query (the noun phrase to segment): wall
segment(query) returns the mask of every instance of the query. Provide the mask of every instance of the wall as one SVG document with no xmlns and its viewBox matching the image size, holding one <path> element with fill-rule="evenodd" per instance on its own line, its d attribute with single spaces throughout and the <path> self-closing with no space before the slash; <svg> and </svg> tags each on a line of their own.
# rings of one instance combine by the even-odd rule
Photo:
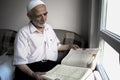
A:
<svg viewBox="0 0 120 80">
<path fill-rule="evenodd" d="M 0 0 L 0 27 L 4 28 L 8 28 L 16 30 L 20 29 L 20 28 L 28 22 L 28 18 L 26 16 L 26 7 L 25 9 L 27 2 L 27 0 L 22 1 L 24 0 Z"/>
<path fill-rule="evenodd" d="M 54 27 L 52 28 L 61 29 L 69 30 L 75 32 L 79 34 L 87 41 L 88 41 L 88 37 L 89 21 L 88 23 L 89 19 L 89 0 L 42 0 L 46 3 L 48 10 L 48 14 L 49 12 L 48 16 L 47 23 L 51 24 Z M 0 0 L 0 28 L 7 28 L 15 30 L 18 30 L 23 26 L 29 22 L 29 21 L 26 15 L 26 4 L 27 4 L 29 0 Z"/>
</svg>

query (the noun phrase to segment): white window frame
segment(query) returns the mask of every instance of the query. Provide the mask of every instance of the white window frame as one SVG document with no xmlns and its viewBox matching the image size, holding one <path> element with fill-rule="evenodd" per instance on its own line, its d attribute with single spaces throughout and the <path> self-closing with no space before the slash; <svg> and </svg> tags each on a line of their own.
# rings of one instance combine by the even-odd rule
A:
<svg viewBox="0 0 120 80">
<path fill-rule="evenodd" d="M 106 25 L 106 18 L 107 4 L 107 0 L 102 0 L 101 13 L 101 22 L 100 26 L 101 28 L 99 33 L 100 35 L 99 36 L 101 40 L 100 39 L 100 49 L 102 47 L 103 48 L 104 44 L 104 42 L 101 42 L 104 40 L 106 42 L 114 49 L 119 53 L 119 63 L 120 61 L 120 36 L 108 30 L 107 31 L 105 27 Z M 109 77 L 106 73 L 103 66 L 100 64 L 98 64 L 98 69 L 100 72 L 103 79 L 104 80 L 109 80 Z M 102 45 L 101 47 L 101 43 Z"/>
</svg>

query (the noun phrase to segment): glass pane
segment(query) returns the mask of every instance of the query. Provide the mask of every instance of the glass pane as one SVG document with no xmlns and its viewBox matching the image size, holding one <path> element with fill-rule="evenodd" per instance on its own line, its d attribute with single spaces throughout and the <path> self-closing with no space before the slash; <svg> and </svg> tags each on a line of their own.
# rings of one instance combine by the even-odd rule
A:
<svg viewBox="0 0 120 80">
<path fill-rule="evenodd" d="M 108 0 L 107 13 L 106 25 L 106 29 L 111 31 L 117 34 L 118 35 L 120 35 L 119 26 L 120 28 L 120 8 L 119 10 L 120 6 L 120 0 Z"/>
<path fill-rule="evenodd" d="M 106 72 L 110 78 L 110 80 L 116 80 L 120 79 L 119 73 L 120 75 L 120 69 L 119 58 L 119 54 L 110 46 L 108 46 L 110 45 L 105 42 L 104 49 L 103 61 L 102 62 L 104 69 L 105 67 Z"/>
</svg>

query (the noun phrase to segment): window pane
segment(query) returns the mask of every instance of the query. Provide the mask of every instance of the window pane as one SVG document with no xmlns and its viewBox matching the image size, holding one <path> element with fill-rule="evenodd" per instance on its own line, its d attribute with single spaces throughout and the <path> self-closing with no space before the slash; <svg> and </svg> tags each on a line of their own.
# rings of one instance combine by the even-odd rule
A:
<svg viewBox="0 0 120 80">
<path fill-rule="evenodd" d="M 120 72 L 120 68 L 119 59 L 119 54 L 110 46 L 108 46 L 110 45 L 105 42 L 104 49 L 103 62 L 102 60 L 103 67 L 104 67 L 106 72 L 110 79 L 111 80 L 116 80 L 120 79 L 120 74 L 119 76 Z"/>
<path fill-rule="evenodd" d="M 107 14 L 106 25 L 106 29 L 111 31 L 117 34 L 118 35 L 120 35 L 119 26 L 120 28 L 120 8 L 119 10 L 120 6 L 120 0 L 108 0 L 107 10 Z"/>
</svg>

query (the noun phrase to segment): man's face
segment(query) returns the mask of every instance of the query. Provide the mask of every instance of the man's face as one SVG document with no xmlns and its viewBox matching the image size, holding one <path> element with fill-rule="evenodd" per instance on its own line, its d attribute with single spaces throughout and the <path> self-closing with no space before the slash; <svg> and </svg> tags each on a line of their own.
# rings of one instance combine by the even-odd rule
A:
<svg viewBox="0 0 120 80">
<path fill-rule="evenodd" d="M 48 13 L 46 9 L 46 6 L 44 5 L 40 5 L 36 6 L 35 8 L 33 8 L 31 12 L 32 12 L 31 17 L 30 17 L 33 24 L 37 27 L 44 27 L 44 24 L 47 18 L 47 13 Z"/>
</svg>

